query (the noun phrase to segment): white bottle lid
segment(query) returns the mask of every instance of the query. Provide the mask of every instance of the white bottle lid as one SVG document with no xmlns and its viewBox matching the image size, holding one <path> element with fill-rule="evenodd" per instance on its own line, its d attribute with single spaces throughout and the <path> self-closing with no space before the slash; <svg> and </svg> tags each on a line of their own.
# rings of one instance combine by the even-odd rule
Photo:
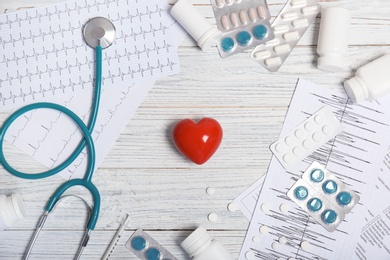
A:
<svg viewBox="0 0 390 260">
<path fill-rule="evenodd" d="M 358 77 L 354 77 L 344 82 L 344 88 L 347 93 L 347 94 L 354 104 L 355 103 L 359 103 L 365 100 L 369 97 L 369 92 L 368 94 L 367 88 L 364 82 Z"/>
<path fill-rule="evenodd" d="M 20 195 L 18 194 L 11 194 L 13 195 L 7 197 L 3 195 L 0 195 L 0 230 L 3 229 L 11 227 L 14 223 L 15 221 L 20 220 L 25 218 L 26 214 L 26 213 L 23 201 Z"/>
<path fill-rule="evenodd" d="M 26 212 L 24 204 L 22 197 L 18 194 L 17 193 L 11 195 L 11 200 L 13 208 L 15 215 L 18 220 L 24 219 L 26 216 Z"/>
<path fill-rule="evenodd" d="M 196 230 L 181 243 L 181 247 L 192 257 L 198 254 L 202 251 L 211 243 L 212 239 L 205 228 L 199 226 Z"/>
<path fill-rule="evenodd" d="M 179 23 L 197 42 L 199 47 L 203 50 L 212 46 L 221 32 L 214 26 L 209 23 L 194 7 L 188 0 L 178 0 L 172 8 L 170 12 L 171 14 Z"/>
</svg>

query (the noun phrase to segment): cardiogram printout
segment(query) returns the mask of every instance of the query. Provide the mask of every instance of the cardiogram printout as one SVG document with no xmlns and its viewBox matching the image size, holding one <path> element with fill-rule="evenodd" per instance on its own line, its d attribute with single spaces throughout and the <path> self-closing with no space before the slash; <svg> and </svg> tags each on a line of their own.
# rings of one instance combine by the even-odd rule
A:
<svg viewBox="0 0 390 260">
<path fill-rule="evenodd" d="M 355 250 L 362 228 L 367 222 L 364 217 L 371 199 L 371 193 L 370 188 L 376 183 L 382 160 L 387 150 L 389 142 L 390 102 L 390 96 L 375 102 L 366 102 L 360 105 L 354 105 L 349 102 L 345 93 L 327 89 L 304 80 L 300 79 L 291 102 L 284 124 L 281 135 L 289 131 L 324 106 L 328 106 L 344 126 L 344 131 L 294 167 L 286 171 L 274 156 L 272 159 L 260 195 L 257 201 L 251 221 L 240 255 L 240 259 L 275 259 L 279 258 L 312 259 L 356 259 Z M 359 203 L 334 232 L 328 232 L 305 213 L 286 196 L 287 192 L 304 171 L 314 161 L 318 161 L 359 194 L 361 198 Z M 287 239 L 287 243 L 276 247 L 271 245 L 282 236 Z M 254 195 L 247 195 L 247 201 L 253 201 Z M 267 227 L 268 232 L 262 232 L 263 227 Z M 252 187 L 252 191 L 260 192 Z"/>
<path fill-rule="evenodd" d="M 175 39 L 170 28 L 173 19 L 167 11 L 167 1 L 151 0 L 73 0 L 49 6 L 32 9 L 27 9 L 12 13 L 0 15 L 0 109 L 18 106 L 59 96 L 68 97 L 74 93 L 82 93 L 93 90 L 95 60 L 93 49 L 87 46 L 83 39 L 82 32 L 83 27 L 88 20 L 97 16 L 105 17 L 111 20 L 116 28 L 116 39 L 112 46 L 103 50 L 103 88 L 114 88 L 122 84 L 128 85 L 136 80 L 143 80 L 161 75 L 167 75 L 177 73 L 179 69 L 177 54 L 174 44 Z"/>
</svg>

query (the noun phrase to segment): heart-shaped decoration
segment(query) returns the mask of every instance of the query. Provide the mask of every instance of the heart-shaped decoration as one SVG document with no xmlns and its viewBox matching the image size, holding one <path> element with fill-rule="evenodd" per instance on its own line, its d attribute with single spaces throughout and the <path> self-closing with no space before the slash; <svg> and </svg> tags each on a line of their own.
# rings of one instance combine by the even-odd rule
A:
<svg viewBox="0 0 390 260">
<path fill-rule="evenodd" d="M 222 128 L 219 123 L 215 120 L 211 118 L 203 118 L 197 123 L 190 119 L 185 119 L 178 122 L 175 126 L 173 130 L 173 140 L 176 147 L 181 153 L 189 159 L 197 164 L 203 164 L 215 153 L 219 146 L 222 140 L 223 133 Z"/>
</svg>

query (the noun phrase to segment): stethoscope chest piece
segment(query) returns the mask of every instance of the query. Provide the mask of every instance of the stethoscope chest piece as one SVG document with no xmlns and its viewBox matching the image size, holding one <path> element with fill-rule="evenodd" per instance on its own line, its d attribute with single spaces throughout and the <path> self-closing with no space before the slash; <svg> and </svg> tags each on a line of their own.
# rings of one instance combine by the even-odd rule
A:
<svg viewBox="0 0 390 260">
<path fill-rule="evenodd" d="M 83 32 L 84 38 L 87 45 L 93 48 L 100 46 L 104 49 L 110 46 L 114 42 L 116 31 L 115 27 L 111 21 L 105 18 L 101 17 L 95 17 L 87 22 L 84 27 Z"/>
</svg>

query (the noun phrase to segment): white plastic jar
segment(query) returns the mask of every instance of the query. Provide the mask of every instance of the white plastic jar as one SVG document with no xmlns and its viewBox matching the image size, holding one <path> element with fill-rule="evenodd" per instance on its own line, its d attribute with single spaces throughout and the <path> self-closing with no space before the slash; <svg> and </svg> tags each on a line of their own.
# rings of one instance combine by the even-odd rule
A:
<svg viewBox="0 0 390 260">
<path fill-rule="evenodd" d="M 390 53 L 389 53 L 363 66 L 356 71 L 355 77 L 352 78 L 344 82 L 344 87 L 350 99 L 355 103 L 359 103 L 365 100 L 375 100 L 385 95 L 386 94 L 390 93 L 390 75 L 389 71 L 390 63 Z"/>
<path fill-rule="evenodd" d="M 231 256 L 221 243 L 211 238 L 206 229 L 202 227 L 198 227 L 196 230 L 181 243 L 182 248 L 188 253 L 193 260 L 234 260 Z"/>
<path fill-rule="evenodd" d="M 26 214 L 24 204 L 22 199 L 20 195 L 18 194 L 13 194 L 9 196 L 1 195 L 0 196 L 0 230 L 3 230 L 12 227 L 17 220 L 20 220 L 25 218 Z"/>
</svg>

